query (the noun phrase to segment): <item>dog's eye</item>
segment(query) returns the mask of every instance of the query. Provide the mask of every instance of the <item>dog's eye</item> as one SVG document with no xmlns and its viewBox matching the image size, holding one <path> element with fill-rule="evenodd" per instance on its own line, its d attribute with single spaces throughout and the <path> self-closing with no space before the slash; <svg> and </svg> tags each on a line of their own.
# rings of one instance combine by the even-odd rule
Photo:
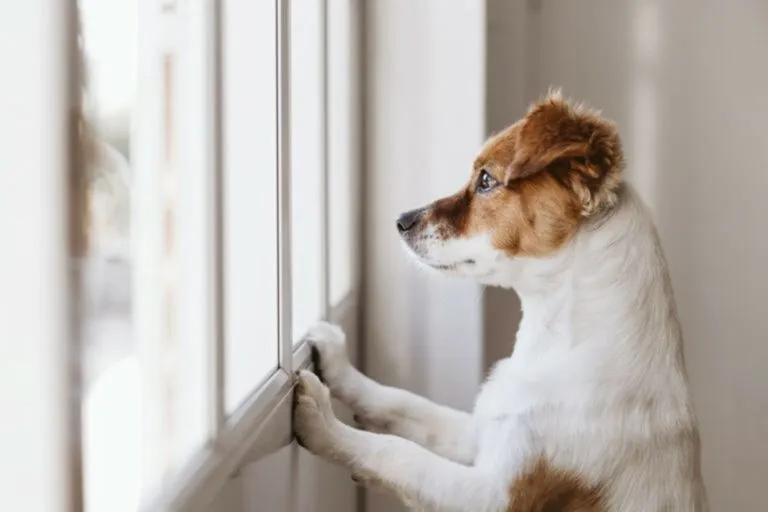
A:
<svg viewBox="0 0 768 512">
<path fill-rule="evenodd" d="M 476 188 L 476 191 L 482 193 L 487 192 L 499 185 L 499 182 L 491 175 L 485 170 L 482 170 L 479 176 Z"/>
</svg>

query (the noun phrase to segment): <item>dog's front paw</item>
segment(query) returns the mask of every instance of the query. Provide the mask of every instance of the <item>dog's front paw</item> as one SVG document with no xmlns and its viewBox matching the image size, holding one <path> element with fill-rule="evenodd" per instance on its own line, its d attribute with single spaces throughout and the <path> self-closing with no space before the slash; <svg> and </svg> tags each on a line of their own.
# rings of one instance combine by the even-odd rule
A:
<svg viewBox="0 0 768 512">
<path fill-rule="evenodd" d="M 346 372 L 351 365 L 347 353 L 345 335 L 340 327 L 326 322 L 320 322 L 310 329 L 306 337 L 312 348 L 315 369 L 319 377 L 333 389 L 340 386 Z"/>
<path fill-rule="evenodd" d="M 294 432 L 299 443 L 310 451 L 319 455 L 331 456 L 335 450 L 335 445 L 340 435 L 340 423 L 336 418 L 332 409 L 330 394 L 328 388 L 311 372 L 303 370 L 296 374 L 295 381 L 296 385 L 295 390 L 293 421 Z"/>
</svg>

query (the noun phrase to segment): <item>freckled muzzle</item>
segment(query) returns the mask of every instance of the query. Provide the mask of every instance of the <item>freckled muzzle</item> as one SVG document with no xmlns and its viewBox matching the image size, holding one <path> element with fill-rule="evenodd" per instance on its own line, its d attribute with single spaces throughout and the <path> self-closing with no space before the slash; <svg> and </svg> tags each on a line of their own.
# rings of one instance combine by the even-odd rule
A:
<svg viewBox="0 0 768 512">
<path fill-rule="evenodd" d="M 426 236 L 443 240 L 455 237 L 459 234 L 467 219 L 468 205 L 469 198 L 464 190 L 456 194 L 440 199 L 426 206 L 405 212 L 397 218 L 396 226 L 402 238 L 411 245 Z"/>
</svg>

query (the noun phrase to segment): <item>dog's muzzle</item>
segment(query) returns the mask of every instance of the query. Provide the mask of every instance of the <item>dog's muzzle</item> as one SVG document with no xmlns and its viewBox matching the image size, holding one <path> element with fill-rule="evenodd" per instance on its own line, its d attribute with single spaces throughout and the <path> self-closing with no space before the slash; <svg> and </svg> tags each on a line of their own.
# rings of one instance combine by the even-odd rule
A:
<svg viewBox="0 0 768 512">
<path fill-rule="evenodd" d="M 404 234 L 412 229 L 416 226 L 423 215 L 425 211 L 424 207 L 406 212 L 400 215 L 397 221 L 397 229 L 400 234 Z"/>
</svg>

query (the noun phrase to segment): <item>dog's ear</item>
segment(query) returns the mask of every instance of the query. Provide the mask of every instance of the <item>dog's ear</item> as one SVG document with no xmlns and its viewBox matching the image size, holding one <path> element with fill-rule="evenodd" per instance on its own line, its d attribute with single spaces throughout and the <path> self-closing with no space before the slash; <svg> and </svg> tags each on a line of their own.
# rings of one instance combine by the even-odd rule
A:
<svg viewBox="0 0 768 512">
<path fill-rule="evenodd" d="M 587 216 L 616 202 L 616 189 L 620 183 L 623 164 L 623 156 L 620 139 L 613 124 L 596 113 L 580 105 L 571 105 L 557 90 L 532 107 L 517 132 L 514 158 L 506 173 L 507 185 L 516 180 L 528 177 L 540 172 L 549 172 L 564 186 L 570 189 L 581 207 L 581 216 Z"/>
</svg>

